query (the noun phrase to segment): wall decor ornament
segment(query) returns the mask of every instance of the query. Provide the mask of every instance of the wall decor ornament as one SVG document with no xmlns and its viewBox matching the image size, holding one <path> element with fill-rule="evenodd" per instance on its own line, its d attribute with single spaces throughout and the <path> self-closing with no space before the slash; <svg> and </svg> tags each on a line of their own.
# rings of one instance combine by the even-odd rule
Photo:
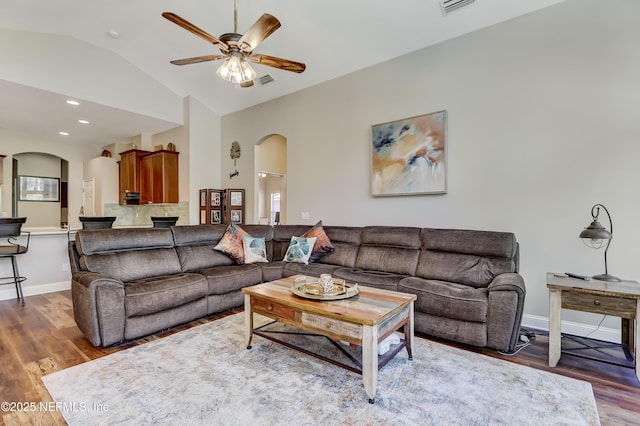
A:
<svg viewBox="0 0 640 426">
<path fill-rule="evenodd" d="M 444 110 L 436 112 L 395 121 L 373 125 L 371 132 L 371 189 L 373 197 L 382 196 L 432 194 L 442 194 L 447 192 L 446 179 L 447 175 L 446 154 L 446 128 L 447 112 Z"/>
<path fill-rule="evenodd" d="M 234 160 L 234 169 L 236 166 L 236 161 L 241 155 L 241 149 L 240 144 L 236 141 L 234 141 L 231 146 L 230 153 L 230 158 Z M 239 175 L 239 173 L 237 169 L 235 169 L 234 172 L 230 172 L 230 179 L 234 177 Z"/>
</svg>

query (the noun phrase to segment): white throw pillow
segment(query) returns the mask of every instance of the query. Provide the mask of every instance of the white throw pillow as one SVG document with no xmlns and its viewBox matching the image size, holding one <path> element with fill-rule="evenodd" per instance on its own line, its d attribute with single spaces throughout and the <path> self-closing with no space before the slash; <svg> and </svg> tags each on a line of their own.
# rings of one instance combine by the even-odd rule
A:
<svg viewBox="0 0 640 426">
<path fill-rule="evenodd" d="M 315 243 L 317 238 L 315 237 L 305 238 L 292 236 L 291 241 L 283 260 L 286 262 L 292 262 L 308 264 Z"/>
</svg>

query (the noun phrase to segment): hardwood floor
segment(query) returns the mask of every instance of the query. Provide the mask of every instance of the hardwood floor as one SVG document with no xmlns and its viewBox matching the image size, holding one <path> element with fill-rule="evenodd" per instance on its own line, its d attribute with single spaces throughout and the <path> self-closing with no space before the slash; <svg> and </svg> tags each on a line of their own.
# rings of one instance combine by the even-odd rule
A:
<svg viewBox="0 0 640 426">
<path fill-rule="evenodd" d="M 228 312 L 197 321 L 161 334 L 116 347 L 96 348 L 84 338 L 74 323 L 70 291 L 64 291 L 49 294 L 27 297 L 26 306 L 22 307 L 14 300 L 0 301 L 0 402 L 28 403 L 53 402 L 40 379 L 44 375 L 134 346 L 241 311 Z M 565 355 L 561 359 L 556 368 L 548 368 L 548 336 L 543 332 L 536 332 L 536 337 L 529 346 L 513 356 L 503 355 L 494 351 L 459 345 L 454 346 L 535 368 L 590 382 L 593 388 L 602 425 L 640 425 L 640 385 L 632 369 Z M 49 411 L 0 411 L 0 425 L 23 425 L 27 424 L 50 425 L 66 424 L 52 404 Z"/>
</svg>

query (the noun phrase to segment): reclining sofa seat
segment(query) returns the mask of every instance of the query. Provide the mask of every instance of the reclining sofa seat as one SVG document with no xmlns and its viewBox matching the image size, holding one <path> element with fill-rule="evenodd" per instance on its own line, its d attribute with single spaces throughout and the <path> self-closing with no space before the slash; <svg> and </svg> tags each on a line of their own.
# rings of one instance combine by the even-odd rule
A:
<svg viewBox="0 0 640 426">
<path fill-rule="evenodd" d="M 167 228 L 145 229 L 121 229 L 87 230 L 78 233 L 74 245 L 74 256 L 70 256 L 72 265 L 72 295 L 75 319 L 80 329 L 93 344 L 105 346 L 142 336 L 199 318 L 207 314 L 207 279 L 204 275 L 182 271 L 180 261 L 174 247 L 173 233 Z"/>
<path fill-rule="evenodd" d="M 400 280 L 397 290 L 417 295 L 415 306 L 415 329 L 430 335 L 482 347 L 487 347 L 502 351 L 513 351 L 517 342 L 524 304 L 525 294 L 524 281 L 518 273 L 519 263 L 519 248 L 514 234 L 487 231 L 451 230 L 422 228 L 421 233 L 421 252 L 415 276 Z"/>
<path fill-rule="evenodd" d="M 193 225 L 191 226 L 173 226 L 172 228 L 175 243 L 175 247 L 182 271 L 201 274 L 205 276 L 208 284 L 207 297 L 207 314 L 219 312 L 243 305 L 243 295 L 240 290 L 245 287 L 263 282 L 262 268 L 257 264 L 238 264 L 228 256 L 214 249 L 226 231 L 226 225 Z M 243 227 L 251 236 L 265 238 L 268 252 L 270 250 L 273 231 L 270 227 L 258 225 L 244 225 Z"/>
<path fill-rule="evenodd" d="M 356 282 L 362 285 L 388 290 L 397 291 L 398 283 L 403 279 L 415 274 L 421 247 L 420 228 L 381 226 L 370 226 L 362 228 L 361 241 L 354 266 L 347 268 L 341 268 L 335 271 L 335 276 L 351 282 Z"/>
</svg>

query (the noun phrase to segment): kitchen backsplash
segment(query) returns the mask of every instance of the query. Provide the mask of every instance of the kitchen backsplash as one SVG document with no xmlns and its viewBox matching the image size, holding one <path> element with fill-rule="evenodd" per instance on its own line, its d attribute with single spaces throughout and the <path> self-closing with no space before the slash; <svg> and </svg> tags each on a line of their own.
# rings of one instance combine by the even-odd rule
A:
<svg viewBox="0 0 640 426">
<path fill-rule="evenodd" d="M 104 216 L 115 216 L 116 220 L 113 225 L 114 227 L 121 226 L 152 226 L 151 216 L 179 216 L 177 225 L 189 225 L 189 202 L 181 202 L 176 204 L 158 204 L 134 205 L 104 204 Z"/>
</svg>

